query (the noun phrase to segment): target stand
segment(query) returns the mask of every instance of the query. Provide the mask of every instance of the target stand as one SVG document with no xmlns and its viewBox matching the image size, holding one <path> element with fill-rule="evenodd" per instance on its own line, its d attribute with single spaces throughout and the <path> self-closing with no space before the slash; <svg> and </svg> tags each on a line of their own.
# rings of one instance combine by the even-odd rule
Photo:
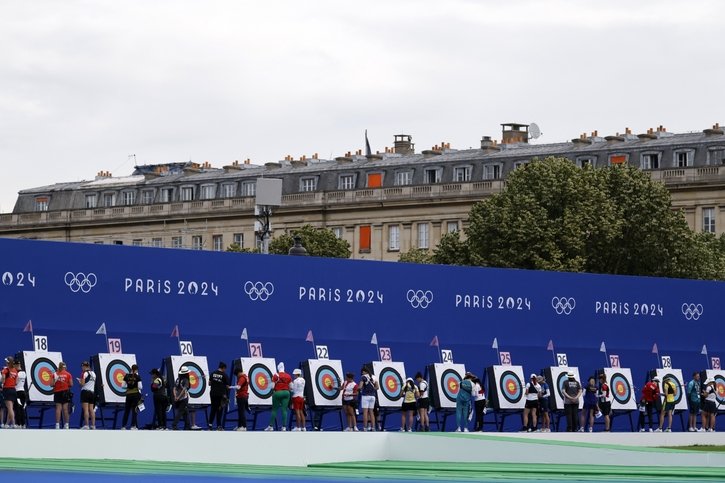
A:
<svg viewBox="0 0 725 483">
<path fill-rule="evenodd" d="M 685 386 L 683 382 L 683 377 L 681 369 L 665 368 L 667 369 L 658 369 L 650 370 L 647 375 L 647 381 L 656 375 L 660 378 L 659 388 L 661 396 L 665 396 L 665 381 L 668 379 L 672 380 L 676 389 L 674 397 L 675 399 L 675 407 L 673 411 L 673 420 L 679 419 L 680 425 L 682 431 L 688 431 L 682 414 L 686 414 L 688 410 L 687 399 L 685 395 Z M 666 398 L 662 397 L 662 405 L 664 406 Z M 658 419 L 661 417 L 658 413 Z"/>
<path fill-rule="evenodd" d="M 446 363 L 435 363 L 426 366 L 426 379 L 429 380 L 429 392 L 432 406 L 435 412 L 435 420 L 434 421 L 439 431 L 445 431 L 446 423 L 449 416 L 455 417 L 456 398 L 460 387 L 460 384 L 466 372 L 464 364 Z"/>
<path fill-rule="evenodd" d="M 709 378 L 714 379 L 716 384 L 716 408 L 717 406 L 716 418 L 725 415 L 725 370 L 717 369 L 710 369 L 701 372 L 701 383 L 702 383 Z"/>
<path fill-rule="evenodd" d="M 370 372 L 378 381 L 379 387 L 376 395 L 379 411 L 380 423 L 383 429 L 385 428 L 388 415 L 401 412 L 403 399 L 403 388 L 406 378 L 405 367 L 403 362 L 382 361 L 374 361 L 365 365 L 372 372 Z M 377 431 L 377 420 L 375 423 Z"/>
<path fill-rule="evenodd" d="M 274 358 L 251 358 L 244 357 L 231 361 L 232 372 L 230 376 L 230 380 L 233 384 L 237 383 L 234 374 L 237 368 L 241 368 L 247 375 L 249 382 L 249 396 L 248 403 L 249 413 L 251 414 L 252 430 L 256 430 L 259 415 L 267 412 L 271 412 L 272 406 L 272 395 L 274 391 L 274 384 L 272 380 L 273 375 L 276 371 L 276 362 Z M 239 423 L 239 419 L 237 415 L 229 415 L 230 411 L 226 411 L 222 421 L 224 426 L 227 421 Z"/>
<path fill-rule="evenodd" d="M 494 422 L 488 424 L 493 424 L 499 432 L 503 431 L 504 425 L 507 418 L 514 415 L 521 415 L 525 406 L 524 389 L 524 375 L 522 366 L 510 366 L 494 365 L 485 369 L 483 382 L 492 408 L 494 413 Z"/>
<path fill-rule="evenodd" d="M 56 371 L 59 363 L 63 360 L 61 352 L 22 351 L 15 355 L 20 360 L 26 372 L 28 389 L 26 407 L 26 417 L 28 422 L 37 421 L 37 426 L 40 430 L 43 426 L 45 413 L 50 409 L 54 415 L 55 406 L 53 392 L 54 386 L 53 375 Z M 37 410 L 36 414 L 31 413 L 30 409 Z"/>
<path fill-rule="evenodd" d="M 341 389 L 344 378 L 340 360 L 309 359 L 300 364 L 305 380 L 305 396 L 310 412 L 310 420 L 314 430 L 323 430 L 323 422 L 324 416 L 330 413 L 337 413 L 339 417 L 339 429 L 343 430 L 344 426 Z"/>
<path fill-rule="evenodd" d="M 111 429 L 117 429 L 118 414 L 124 410 L 125 406 L 126 389 L 124 379 L 125 375 L 131 372 L 131 368 L 136 362 L 136 354 L 120 354 L 100 353 L 90 358 L 91 366 L 96 375 L 96 386 L 95 390 L 98 413 L 96 420 L 100 422 L 104 429 L 109 421 Z M 80 417 L 82 421 L 82 411 Z"/>
<path fill-rule="evenodd" d="M 630 368 L 603 368 L 595 371 L 595 377 L 598 382 L 599 375 L 604 373 L 612 396 L 610 418 L 610 431 L 613 426 L 616 418 L 625 415 L 628 417 L 631 431 L 635 432 L 635 426 L 632 416 L 637 410 L 637 401 Z M 595 421 L 595 425 L 604 425 L 604 421 Z"/>
<path fill-rule="evenodd" d="M 564 406 L 563 385 L 568 380 L 567 373 L 572 372 L 575 378 L 581 385 L 583 391 L 584 385 L 581 380 L 578 367 L 560 366 L 551 366 L 543 370 L 544 376 L 549 386 L 551 395 L 550 398 L 550 413 L 552 417 L 552 425 L 558 433 L 562 417 L 565 417 Z M 579 401 L 578 410 L 583 409 L 583 394 Z M 577 416 L 577 425 L 579 420 Z"/>
<path fill-rule="evenodd" d="M 204 414 L 206 425 L 201 427 L 209 427 L 209 418 L 208 409 L 211 403 L 208 379 L 209 374 L 207 360 L 206 356 L 193 356 L 185 355 L 183 356 L 170 356 L 164 359 L 162 366 L 164 367 L 167 381 L 169 401 L 173 401 L 173 387 L 178 376 L 179 370 L 184 367 L 188 368 L 190 372 L 189 383 L 190 381 L 188 408 L 189 413 L 199 411 Z"/>
</svg>

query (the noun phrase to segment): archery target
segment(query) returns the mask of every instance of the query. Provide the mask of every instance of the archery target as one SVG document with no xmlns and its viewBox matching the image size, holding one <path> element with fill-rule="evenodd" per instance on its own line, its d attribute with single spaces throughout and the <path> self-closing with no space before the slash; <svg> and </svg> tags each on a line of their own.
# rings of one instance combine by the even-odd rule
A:
<svg viewBox="0 0 725 483">
<path fill-rule="evenodd" d="M 254 406 L 271 406 L 274 386 L 272 379 L 273 375 L 276 371 L 276 362 L 274 358 L 250 358 L 244 357 L 240 359 L 241 366 L 247 375 L 249 380 L 249 405 Z"/>
<path fill-rule="evenodd" d="M 546 379 L 553 397 L 554 406 L 552 407 L 556 410 L 564 410 L 564 402 L 563 389 L 564 385 L 568 380 L 567 373 L 572 372 L 579 383 L 582 384 L 577 367 L 557 366 L 559 367 L 550 367 L 545 370 Z M 583 408 L 583 394 L 579 401 L 579 408 Z"/>
<path fill-rule="evenodd" d="M 633 384 L 630 368 L 604 368 L 604 373 L 610 389 L 612 403 L 611 408 L 614 410 L 637 410 L 637 402 L 633 394 Z"/>
<path fill-rule="evenodd" d="M 507 366 L 495 365 L 488 369 L 489 379 L 489 386 L 491 403 L 495 409 L 521 409 L 525 407 L 524 388 L 523 382 L 524 378 L 522 366 Z"/>
<path fill-rule="evenodd" d="M 341 362 L 340 360 L 325 360 L 311 359 L 306 362 L 303 374 L 306 383 L 305 388 L 308 395 L 308 401 L 311 401 L 314 407 L 338 407 L 342 405 L 342 397 L 340 389 L 344 379 Z"/>
<path fill-rule="evenodd" d="M 656 369 L 656 373 L 660 380 L 659 387 L 661 394 L 665 395 L 665 380 L 670 379 L 674 382 L 675 388 L 675 393 L 674 397 L 675 401 L 675 410 L 687 410 L 688 408 L 686 398 L 683 397 L 684 391 L 683 378 L 681 369 Z"/>
<path fill-rule="evenodd" d="M 379 386 L 377 393 L 379 406 L 384 407 L 400 408 L 402 405 L 402 390 L 406 376 L 404 365 L 402 362 L 392 362 L 388 361 L 384 362 L 375 361 L 372 363 L 373 369 L 373 374 L 377 379 Z"/>
<path fill-rule="evenodd" d="M 170 356 L 167 360 L 167 379 L 171 387 L 178 376 L 178 371 L 183 367 L 189 368 L 189 381 L 190 385 L 189 392 L 189 405 L 208 405 L 211 403 L 210 398 L 208 380 L 208 369 L 207 358 L 204 356 Z"/>
<path fill-rule="evenodd" d="M 461 364 L 444 364 L 436 363 L 429 366 L 431 386 L 430 391 L 431 396 L 434 407 L 439 408 L 455 408 L 456 399 L 462 379 L 465 374 L 465 365 Z"/>
<path fill-rule="evenodd" d="M 135 354 L 120 354 L 100 353 L 94 358 L 94 365 L 97 380 L 101 382 L 102 386 L 102 403 L 125 403 L 126 387 L 123 377 L 131 371 L 131 366 L 137 363 Z"/>
<path fill-rule="evenodd" d="M 48 352 L 22 351 L 22 365 L 28 376 L 28 402 L 32 403 L 37 402 L 52 402 L 54 384 L 53 375 L 57 369 L 58 363 L 62 361 L 62 353 L 58 352 Z"/>
<path fill-rule="evenodd" d="M 725 411 L 725 370 L 706 370 L 706 377 L 714 379 L 716 384 L 716 395 L 718 406 L 718 411 Z"/>
</svg>

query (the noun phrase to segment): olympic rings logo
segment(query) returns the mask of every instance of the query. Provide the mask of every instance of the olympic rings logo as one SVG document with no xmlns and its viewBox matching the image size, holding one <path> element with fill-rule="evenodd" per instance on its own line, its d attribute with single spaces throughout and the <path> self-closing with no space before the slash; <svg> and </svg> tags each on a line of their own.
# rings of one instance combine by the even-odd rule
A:
<svg viewBox="0 0 725 483">
<path fill-rule="evenodd" d="M 64 279 L 65 283 L 73 293 L 83 292 L 84 293 L 89 293 L 93 287 L 97 284 L 97 276 L 93 273 L 85 274 L 81 272 L 76 273 L 70 272 L 66 272 Z"/>
<path fill-rule="evenodd" d="M 683 314 L 687 320 L 697 320 L 703 315 L 704 309 L 702 304 L 687 303 L 683 303 L 681 309 Z"/>
<path fill-rule="evenodd" d="M 553 309 L 560 315 L 570 315 L 576 306 L 576 300 L 572 297 L 553 297 L 551 303 Z"/>
<path fill-rule="evenodd" d="M 407 291 L 407 300 L 411 305 L 415 309 L 420 308 L 425 309 L 432 303 L 433 299 L 433 293 L 429 290 L 424 291 L 422 290 L 411 290 L 413 289 Z"/>
<path fill-rule="evenodd" d="M 274 285 L 270 282 L 257 282 L 247 281 L 244 286 L 244 291 L 249 297 L 253 302 L 258 300 L 263 302 L 267 301 L 274 291 Z"/>
</svg>

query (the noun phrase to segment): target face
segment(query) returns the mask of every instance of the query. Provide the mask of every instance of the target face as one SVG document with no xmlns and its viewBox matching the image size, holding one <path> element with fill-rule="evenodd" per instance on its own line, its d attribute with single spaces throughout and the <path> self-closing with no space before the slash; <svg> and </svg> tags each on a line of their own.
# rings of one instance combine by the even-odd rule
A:
<svg viewBox="0 0 725 483">
<path fill-rule="evenodd" d="M 553 400 L 553 408 L 557 410 L 564 410 L 564 387 L 568 380 L 567 372 L 572 372 L 576 380 L 581 383 L 578 368 L 574 367 L 559 366 L 557 367 L 550 367 L 545 370 L 546 379 L 552 389 L 551 389 Z M 583 397 L 581 397 L 579 401 L 579 408 L 583 408 Z"/>
<path fill-rule="evenodd" d="M 706 370 L 706 378 L 715 380 L 716 397 L 718 404 L 718 411 L 725 411 L 725 370 Z"/>
<path fill-rule="evenodd" d="M 311 391 L 311 399 L 314 406 L 319 407 L 338 407 L 342 405 L 342 397 L 340 389 L 343 380 L 341 360 L 327 360 L 309 359 L 302 372 L 306 382 L 306 391 Z"/>
<path fill-rule="evenodd" d="M 462 364 L 443 364 L 437 363 L 429 366 L 430 378 L 430 394 L 433 405 L 437 408 L 455 408 L 456 397 L 460 388 L 460 384 L 465 373 L 465 366 Z"/>
<path fill-rule="evenodd" d="M 612 398 L 612 409 L 633 410 L 637 410 L 637 403 L 633 395 L 633 386 L 630 368 L 606 368 L 603 370 L 606 377 L 606 381 L 609 386 Z"/>
<path fill-rule="evenodd" d="M 240 359 L 241 366 L 247 375 L 249 382 L 249 406 L 272 406 L 272 397 L 274 385 L 272 381 L 273 374 L 276 372 L 276 362 L 274 358 L 252 358 L 244 357 Z"/>
<path fill-rule="evenodd" d="M 109 363 L 106 368 L 105 380 L 106 380 L 109 388 L 116 396 L 125 397 L 126 391 L 124 380 L 124 376 L 132 371 L 129 366 L 123 361 L 115 360 Z"/>
<path fill-rule="evenodd" d="M 22 366 L 26 370 L 28 377 L 28 402 L 53 402 L 53 388 L 54 386 L 53 375 L 56 371 L 59 363 L 62 359 L 62 353 L 58 352 L 46 352 L 24 351 L 22 354 Z"/>
<path fill-rule="evenodd" d="M 207 374 L 209 374 L 207 360 L 205 356 L 172 356 L 166 359 L 166 373 L 169 386 L 173 386 L 174 382 L 178 376 L 179 370 L 183 367 L 189 369 L 189 392 L 190 404 L 197 405 L 209 405 L 211 402 L 209 392 L 208 379 Z"/>
<path fill-rule="evenodd" d="M 401 407 L 403 394 L 402 390 L 406 376 L 404 363 L 388 361 L 382 362 L 376 361 L 372 363 L 373 369 L 373 375 L 378 379 L 379 388 L 377 392 L 379 405 L 382 407 L 390 407 L 397 408 Z"/>
<path fill-rule="evenodd" d="M 505 371 L 499 381 L 499 387 L 501 391 L 501 395 L 508 403 L 514 404 L 520 401 L 523 396 L 522 382 L 518 375 L 509 370 L 510 371 Z"/>
<path fill-rule="evenodd" d="M 93 366 L 95 370 L 97 380 L 100 384 L 101 389 L 98 391 L 100 404 L 115 403 L 125 403 L 126 388 L 123 377 L 130 372 L 130 367 L 137 363 L 135 354 L 118 354 L 102 353 L 92 357 Z"/>
<path fill-rule="evenodd" d="M 486 377 L 489 390 L 489 398 L 494 409 L 521 409 L 525 406 L 523 383 L 524 378 L 522 366 L 510 366 L 497 365 L 486 368 Z"/>
<path fill-rule="evenodd" d="M 656 373 L 660 380 L 660 392 L 665 395 L 665 380 L 671 380 L 674 384 L 675 388 L 674 401 L 676 410 L 687 410 L 687 402 L 683 395 L 683 378 L 681 369 L 657 369 Z"/>
</svg>

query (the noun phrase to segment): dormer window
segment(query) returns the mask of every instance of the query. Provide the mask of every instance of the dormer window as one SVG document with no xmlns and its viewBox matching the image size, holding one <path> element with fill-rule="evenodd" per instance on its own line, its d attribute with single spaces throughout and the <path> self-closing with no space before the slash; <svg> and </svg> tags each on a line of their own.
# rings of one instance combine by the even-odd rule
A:
<svg viewBox="0 0 725 483">
<path fill-rule="evenodd" d="M 49 207 L 49 197 L 47 196 L 39 196 L 35 198 L 35 211 L 37 212 L 41 212 L 48 211 Z"/>
<path fill-rule="evenodd" d="M 585 156 L 583 157 L 579 157 L 576 159 L 576 163 L 579 168 L 589 167 L 593 167 L 595 163 L 593 157 Z"/>
<path fill-rule="evenodd" d="M 211 199 L 215 197 L 216 186 L 213 184 L 205 184 L 200 187 L 200 199 L 206 200 Z"/>
<path fill-rule="evenodd" d="M 463 166 L 454 168 L 453 179 L 454 182 L 467 182 L 471 181 L 472 167 L 470 166 Z"/>
<path fill-rule="evenodd" d="M 311 192 L 317 190 L 317 177 L 305 177 L 300 180 L 300 192 Z"/>
<path fill-rule="evenodd" d="M 674 153 L 674 167 L 678 167 L 680 168 L 693 166 L 694 158 L 694 151 L 695 150 L 691 149 L 681 150 L 676 150 Z"/>
<path fill-rule="evenodd" d="M 97 195 L 95 194 L 86 194 L 85 197 L 85 207 L 89 209 L 92 209 L 97 207 Z"/>
<path fill-rule="evenodd" d="M 231 198 L 235 196 L 236 194 L 236 184 L 234 183 L 227 183 L 222 185 L 222 196 L 225 198 Z"/>
<path fill-rule="evenodd" d="M 104 193 L 103 196 L 103 206 L 106 207 L 113 207 L 116 203 L 116 194 L 114 193 Z"/>
<path fill-rule="evenodd" d="M 395 176 L 394 184 L 397 186 L 411 185 L 413 177 L 413 170 L 408 170 L 404 171 L 396 171 Z"/>
<path fill-rule="evenodd" d="M 242 183 L 242 196 L 247 197 L 255 196 L 256 194 L 256 182 L 254 181 L 250 181 Z"/>
<path fill-rule="evenodd" d="M 642 153 L 641 158 L 640 166 L 642 170 L 658 169 L 660 168 L 661 152 L 653 152 L 649 153 Z"/>
<path fill-rule="evenodd" d="M 135 204 L 136 200 L 136 192 L 134 191 L 125 191 L 123 192 L 122 193 L 122 201 L 124 206 L 129 206 Z"/>
<path fill-rule="evenodd" d="M 351 190 L 355 188 L 355 178 L 354 174 L 344 174 L 339 176 L 338 185 L 338 189 L 343 190 Z"/>
<path fill-rule="evenodd" d="M 501 178 L 501 164 L 487 164 L 489 165 L 484 165 L 483 170 L 483 180 L 493 180 Z"/>
<path fill-rule="evenodd" d="M 180 191 L 180 197 L 181 201 L 193 201 L 194 197 L 194 188 L 190 186 L 186 186 L 188 187 L 182 187 Z"/>
<path fill-rule="evenodd" d="M 424 182 L 428 184 L 433 184 L 441 182 L 442 174 L 442 168 L 426 168 L 424 172 Z"/>
</svg>

